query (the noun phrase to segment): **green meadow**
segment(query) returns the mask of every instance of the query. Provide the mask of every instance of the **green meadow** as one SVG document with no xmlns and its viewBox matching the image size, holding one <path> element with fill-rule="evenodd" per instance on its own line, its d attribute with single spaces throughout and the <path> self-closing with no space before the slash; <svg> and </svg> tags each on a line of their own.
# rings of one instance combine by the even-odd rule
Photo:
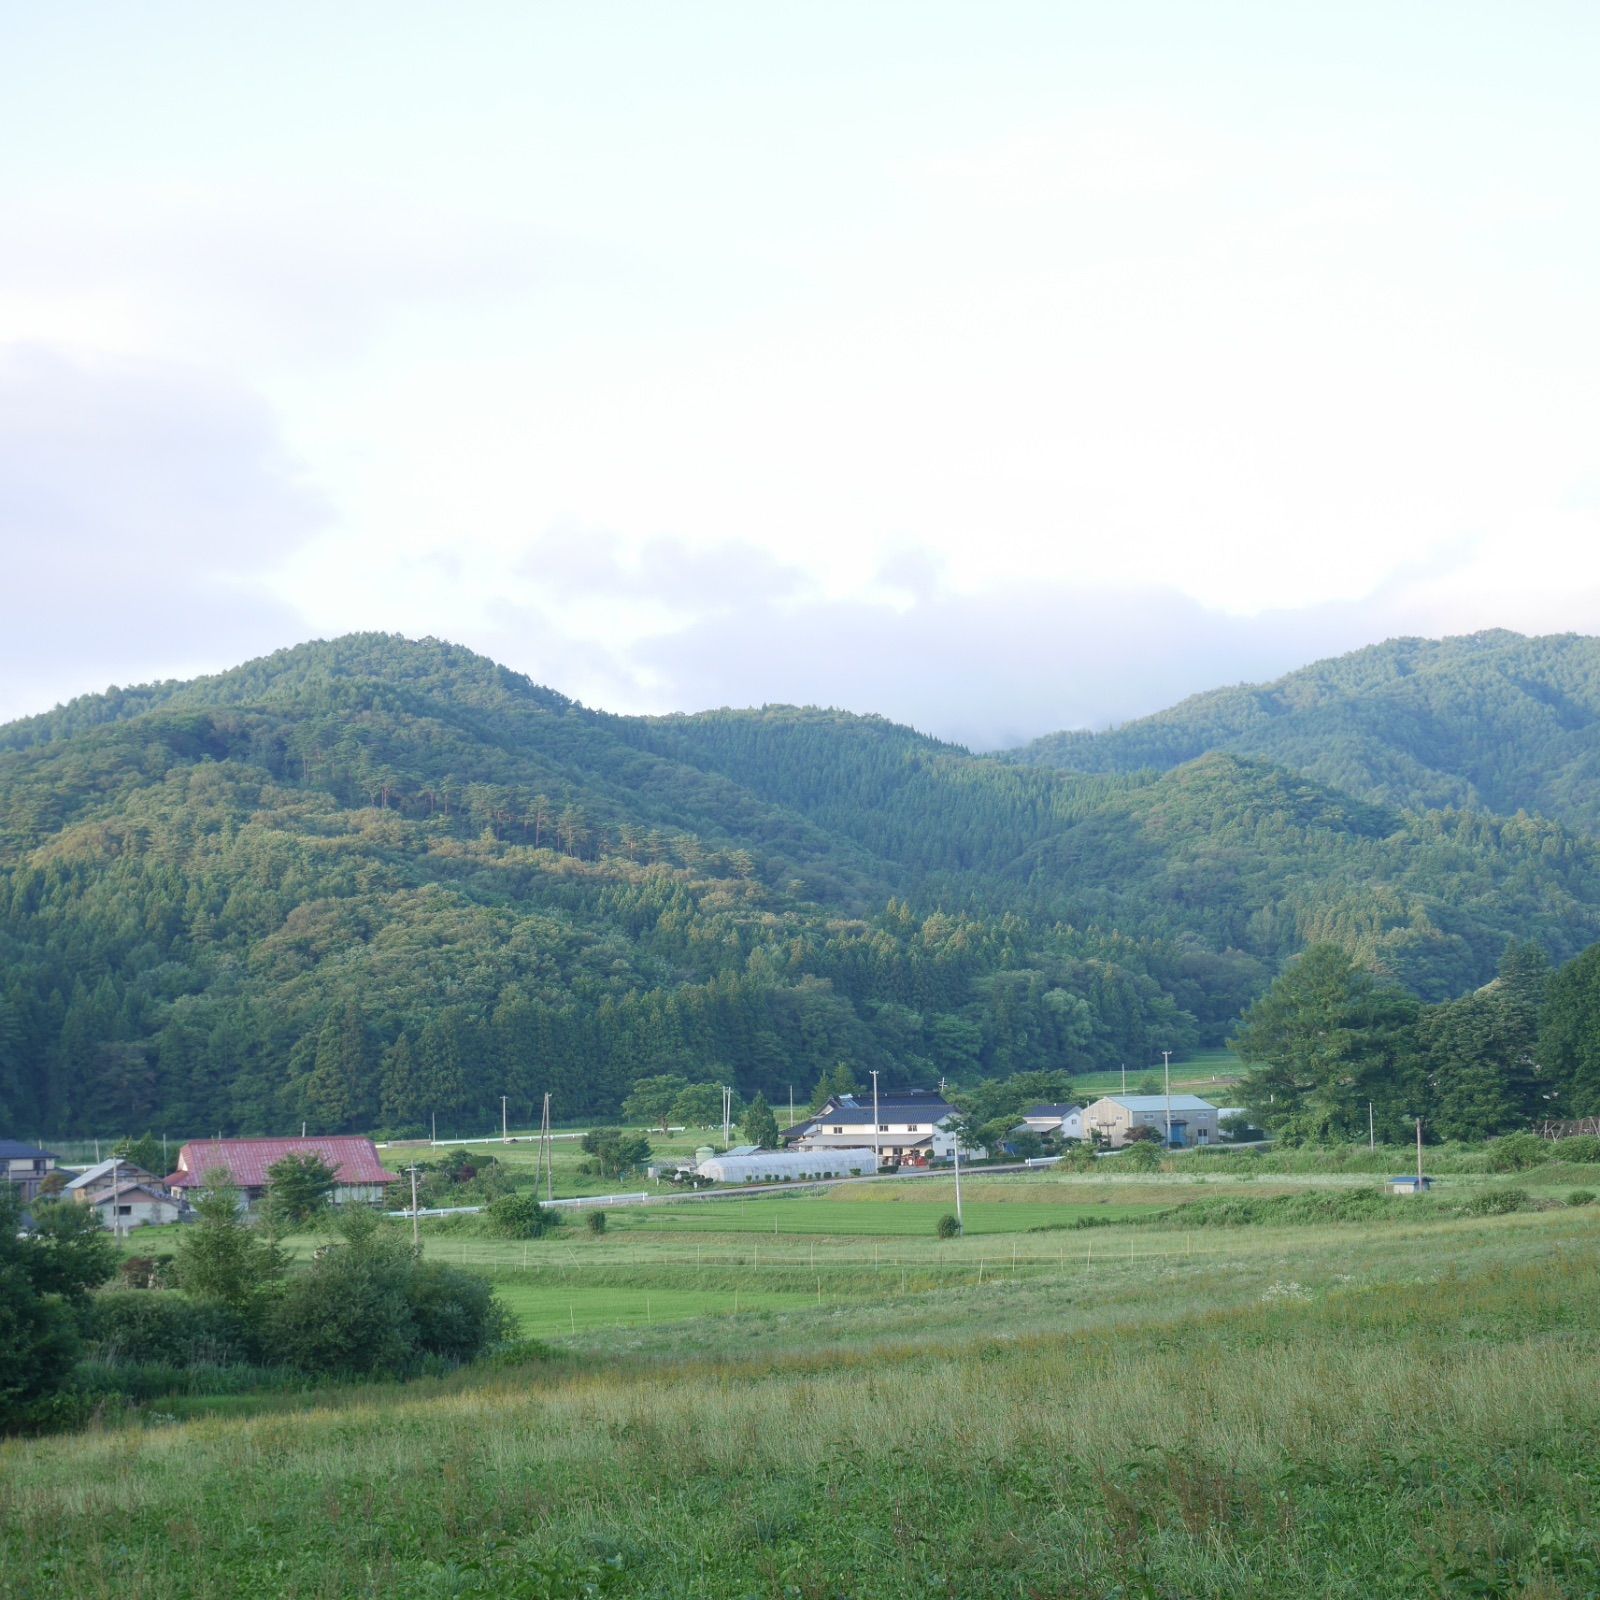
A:
<svg viewBox="0 0 1600 1600">
<path fill-rule="evenodd" d="M 968 1235 L 938 1241 L 930 1224 L 952 1197 L 944 1180 L 613 1211 L 603 1235 L 573 1223 L 526 1245 L 425 1229 L 424 1250 L 489 1275 L 531 1342 L 450 1378 L 154 1405 L 75 1435 L 0 1444 L 0 1562 L 8 1595 L 252 1600 L 256 1597 L 651 1597 L 695 1600 L 929 1596 L 1345 1597 L 1502 1596 L 1526 1600 L 1600 1594 L 1600 1385 L 1600 1206 L 1565 1205 L 1571 1173 L 1516 1175 L 1539 1208 L 1502 1216 L 1459 1216 L 1449 1196 L 1493 1191 L 1497 1180 L 1467 1174 L 1364 1223 L 1186 1228 L 1178 1206 L 1198 1200 L 1351 1193 L 1374 1179 L 1350 1174 L 1243 1180 L 1180 1163 L 1175 1173 L 987 1176 L 963 1185 Z"/>
</svg>

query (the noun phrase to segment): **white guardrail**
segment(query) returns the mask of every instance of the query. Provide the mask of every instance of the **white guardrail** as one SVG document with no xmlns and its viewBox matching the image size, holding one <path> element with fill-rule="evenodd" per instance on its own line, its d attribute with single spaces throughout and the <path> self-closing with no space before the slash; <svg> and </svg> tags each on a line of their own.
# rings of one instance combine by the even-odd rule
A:
<svg viewBox="0 0 1600 1600">
<path fill-rule="evenodd" d="M 620 1206 L 641 1204 L 653 1198 L 649 1191 L 627 1194 L 573 1197 L 544 1201 L 540 1204 L 550 1208 L 577 1208 L 601 1206 Z M 410 1208 L 385 1212 L 388 1217 L 404 1219 L 414 1215 L 420 1218 L 480 1214 L 488 1208 L 481 1206 L 448 1208 L 418 1208 L 415 1212 Z"/>
</svg>

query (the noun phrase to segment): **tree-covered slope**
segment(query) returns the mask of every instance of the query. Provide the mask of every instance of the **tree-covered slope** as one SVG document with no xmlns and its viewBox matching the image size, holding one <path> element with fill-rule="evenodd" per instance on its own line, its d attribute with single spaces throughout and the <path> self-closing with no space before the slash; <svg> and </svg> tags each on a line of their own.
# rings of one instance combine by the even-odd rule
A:
<svg viewBox="0 0 1600 1600">
<path fill-rule="evenodd" d="M 457 647 L 371 635 L 300 647 L 206 680 L 85 700 L 1 732 L 0 860 L 0 1129 L 17 1132 L 415 1126 L 436 1111 L 444 1128 L 497 1115 L 502 1092 L 522 1116 L 549 1090 L 562 1116 L 611 1113 L 636 1077 L 669 1070 L 785 1100 L 843 1061 L 902 1082 L 1149 1059 L 1151 1050 L 1219 1039 L 1288 955 L 1316 937 L 1338 941 L 1434 999 L 1486 980 L 1511 935 L 1538 939 L 1562 959 L 1600 936 L 1595 848 L 1552 824 L 1457 813 L 1404 816 L 1258 762 L 1214 756 L 1164 775 L 1075 776 L 974 757 L 878 719 L 787 709 L 648 720 L 597 714 Z"/>
<path fill-rule="evenodd" d="M 1529 638 L 1502 630 L 1443 640 L 1399 639 L 1309 666 L 1269 684 L 1220 689 L 1193 697 L 1168 710 L 1103 733 L 1072 732 L 1047 735 L 1009 756 L 1024 764 L 1083 772 L 1163 771 L 1218 749 L 1269 760 L 1380 803 L 1412 807 L 1471 806 L 1507 815 L 1523 808 L 1600 835 L 1600 639 L 1576 635 Z"/>
</svg>

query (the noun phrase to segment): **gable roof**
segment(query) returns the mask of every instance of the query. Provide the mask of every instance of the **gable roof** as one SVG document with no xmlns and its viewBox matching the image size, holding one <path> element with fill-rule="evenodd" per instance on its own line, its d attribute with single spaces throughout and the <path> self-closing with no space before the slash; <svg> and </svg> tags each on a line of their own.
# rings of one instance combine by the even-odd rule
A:
<svg viewBox="0 0 1600 1600">
<path fill-rule="evenodd" d="M 109 1178 L 120 1164 L 120 1175 L 130 1185 L 146 1181 L 155 1181 L 155 1176 L 124 1158 L 111 1157 L 91 1166 L 65 1184 L 65 1191 L 74 1192 L 87 1188 L 104 1178 Z"/>
<path fill-rule="evenodd" d="M 148 1199 L 174 1206 L 180 1204 L 172 1196 L 149 1184 L 130 1184 L 127 1188 L 115 1190 L 107 1189 L 104 1194 L 90 1197 L 86 1203 L 91 1206 L 97 1207 L 113 1203 L 126 1202 L 135 1196 L 142 1196 Z"/>
<path fill-rule="evenodd" d="M 1063 1104 L 1061 1105 L 1037 1105 L 1026 1110 L 1021 1114 L 1027 1119 L 1047 1117 L 1064 1118 L 1083 1109 L 1079 1104 Z"/>
<path fill-rule="evenodd" d="M 1169 1097 L 1161 1094 L 1149 1095 L 1119 1095 L 1104 1095 L 1101 1100 L 1113 1102 L 1127 1110 L 1135 1112 L 1164 1110 L 1169 1104 L 1173 1111 L 1212 1111 L 1216 1109 L 1213 1104 L 1193 1095 L 1183 1094 L 1174 1094 Z"/>
<path fill-rule="evenodd" d="M 870 1095 L 836 1097 L 808 1120 L 812 1123 L 870 1124 L 874 1121 L 937 1121 L 952 1113 L 956 1108 L 936 1091 L 900 1091 L 879 1096 L 876 1120 Z"/>
<path fill-rule="evenodd" d="M 233 1183 L 244 1188 L 266 1187 L 269 1182 L 268 1168 L 290 1155 L 318 1155 L 333 1171 L 340 1185 L 398 1183 L 398 1176 L 383 1169 L 372 1140 L 357 1135 L 300 1138 L 227 1139 L 186 1142 L 178 1154 L 178 1169 L 165 1180 L 168 1188 L 201 1188 L 209 1173 L 225 1171 Z"/>
<path fill-rule="evenodd" d="M 14 1140 L 0 1139 L 0 1160 L 45 1158 L 53 1160 L 57 1159 L 54 1154 L 38 1147 Z"/>
</svg>

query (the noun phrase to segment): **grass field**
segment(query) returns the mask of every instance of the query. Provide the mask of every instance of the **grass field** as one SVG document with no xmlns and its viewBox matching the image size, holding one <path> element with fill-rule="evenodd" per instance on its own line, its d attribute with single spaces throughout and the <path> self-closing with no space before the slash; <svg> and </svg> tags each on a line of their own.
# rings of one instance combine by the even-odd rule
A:
<svg viewBox="0 0 1600 1600">
<path fill-rule="evenodd" d="M 1600 1220 L 1591 1208 L 1474 1220 L 1407 1212 L 1387 1227 L 1221 1230 L 1200 1240 L 1122 1225 L 1080 1234 L 932 1237 L 739 1233 L 688 1236 L 616 1226 L 604 1236 L 544 1242 L 526 1273 L 509 1245 L 491 1270 L 525 1322 L 554 1341 L 545 1357 L 410 1386 L 261 1398 L 256 1411 L 0 1445 L 0 1568 L 15 1599 L 160 1595 L 166 1600 L 631 1597 L 683 1600 L 1081 1596 L 1387 1600 L 1464 1595 L 1543 1600 L 1600 1593 L 1600 1386 Z M 857 1217 L 859 1203 L 787 1198 L 728 1207 L 753 1214 L 769 1203 Z M 1125 1189 L 1139 1204 L 1178 1183 Z M 583 1277 L 594 1320 L 569 1296 Z M 875 1203 L 887 1223 L 908 1203 Z M 715 1299 L 737 1286 L 737 1314 Z"/>
</svg>

